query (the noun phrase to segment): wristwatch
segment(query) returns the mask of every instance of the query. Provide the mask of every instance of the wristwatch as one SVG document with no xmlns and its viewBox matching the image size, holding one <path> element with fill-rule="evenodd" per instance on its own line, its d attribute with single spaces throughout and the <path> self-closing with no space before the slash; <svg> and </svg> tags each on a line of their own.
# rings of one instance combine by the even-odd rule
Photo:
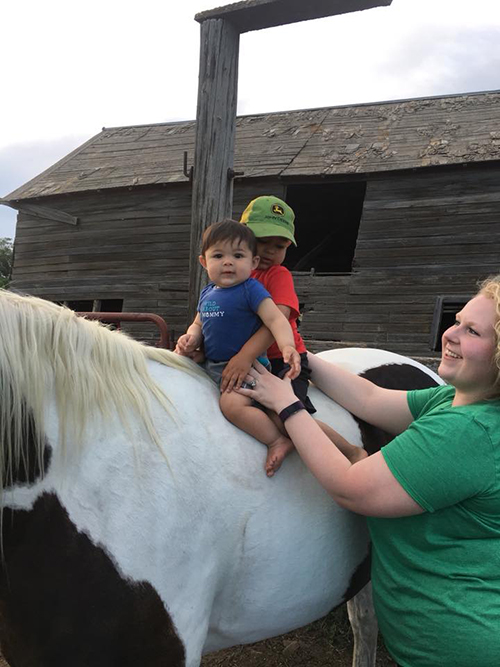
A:
<svg viewBox="0 0 500 667">
<path fill-rule="evenodd" d="M 279 418 L 283 423 L 290 417 L 299 411 L 305 409 L 303 402 L 299 400 L 284 408 L 279 414 Z"/>
</svg>

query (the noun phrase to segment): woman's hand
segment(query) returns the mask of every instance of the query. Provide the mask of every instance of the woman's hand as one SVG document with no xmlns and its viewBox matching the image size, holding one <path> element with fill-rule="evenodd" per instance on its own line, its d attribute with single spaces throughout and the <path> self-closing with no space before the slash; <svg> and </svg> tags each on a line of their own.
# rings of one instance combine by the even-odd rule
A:
<svg viewBox="0 0 500 667">
<path fill-rule="evenodd" d="M 297 400 L 297 398 L 292 388 L 289 377 L 282 380 L 273 375 L 259 362 L 255 361 L 246 378 L 247 383 L 256 383 L 253 389 L 245 389 L 241 388 L 236 391 L 255 400 L 278 413 L 286 407 Z"/>
</svg>

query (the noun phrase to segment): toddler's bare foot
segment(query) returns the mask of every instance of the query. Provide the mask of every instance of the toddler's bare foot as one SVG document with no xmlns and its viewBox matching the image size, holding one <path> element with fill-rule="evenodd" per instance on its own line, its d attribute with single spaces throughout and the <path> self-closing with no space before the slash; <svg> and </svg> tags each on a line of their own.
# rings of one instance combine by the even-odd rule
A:
<svg viewBox="0 0 500 667">
<path fill-rule="evenodd" d="M 352 450 L 347 456 L 352 465 L 353 464 L 367 457 L 368 453 L 361 447 L 352 446 Z"/>
<path fill-rule="evenodd" d="M 265 464 L 265 469 L 267 477 L 272 477 L 279 469 L 283 461 L 286 457 L 294 448 L 294 446 L 290 439 L 282 436 L 268 446 L 268 452 Z"/>
</svg>

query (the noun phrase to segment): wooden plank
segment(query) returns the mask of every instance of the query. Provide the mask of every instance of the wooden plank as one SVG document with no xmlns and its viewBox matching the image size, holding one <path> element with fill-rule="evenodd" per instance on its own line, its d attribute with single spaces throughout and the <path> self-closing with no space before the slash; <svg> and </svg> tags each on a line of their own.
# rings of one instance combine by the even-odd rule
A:
<svg viewBox="0 0 500 667">
<path fill-rule="evenodd" d="M 131 239 L 129 244 L 121 245 L 102 244 L 91 246 L 82 245 L 75 247 L 55 247 L 50 244 L 41 244 L 46 247 L 38 248 L 30 246 L 21 248 L 16 247 L 16 264 L 30 258 L 34 258 L 41 262 L 45 261 L 49 258 L 60 256 L 66 256 L 76 262 L 84 258 L 90 258 L 94 261 L 104 262 L 122 259 L 126 261 L 142 259 L 146 260 L 158 258 L 185 258 L 189 263 L 189 243 L 187 239 L 182 243 L 154 243 L 137 246 L 137 239 Z"/>
<path fill-rule="evenodd" d="M 432 265 L 453 267 L 465 263 L 480 264 L 483 260 L 489 262 L 498 260 L 499 244 L 492 244 L 489 246 L 477 245 L 450 246 L 449 252 L 445 251 L 442 246 L 435 246 L 424 248 L 407 248 L 403 249 L 393 248 L 386 248 L 377 253 L 366 250 L 356 254 L 354 266 L 361 269 L 367 269 L 371 267 L 385 267 L 403 271 L 405 265 L 411 265 L 424 267 Z"/>
<path fill-rule="evenodd" d="M 388 332 L 387 337 L 387 342 L 403 342 L 410 341 L 413 343 L 418 343 L 425 347 L 429 345 L 429 333 L 394 333 Z"/>
<path fill-rule="evenodd" d="M 22 252 L 45 252 L 49 250 L 63 247 L 93 250 L 96 246 L 105 247 L 114 246 L 118 234 L 104 230 L 100 233 L 89 231 L 81 234 L 76 237 L 69 237 L 65 235 L 51 235 L 44 234 L 41 238 L 32 234 L 16 237 L 16 254 Z M 174 246 L 189 248 L 189 233 L 170 234 L 156 230 L 150 233 L 143 233 L 142 227 L 140 235 L 133 233 L 120 235 L 120 246 L 137 245 L 142 240 L 142 244 L 146 247 L 161 243 L 174 247 Z"/>
<path fill-rule="evenodd" d="M 307 3 L 302 0 L 244 0 L 229 5 L 201 12 L 194 17 L 200 24 L 209 19 L 225 19 L 235 25 L 241 33 L 303 21 L 331 16 L 383 6 L 389 6 L 393 0 L 307 0 Z"/>
<path fill-rule="evenodd" d="M 478 254 L 490 252 L 499 252 L 500 244 L 498 235 L 492 237 L 491 243 L 487 244 L 487 238 L 483 237 L 476 240 L 474 237 L 464 238 L 451 237 L 448 235 L 443 237 L 428 237 L 417 241 L 413 239 L 392 239 L 373 241 L 372 244 L 360 242 L 356 249 L 355 258 L 358 260 L 363 258 L 380 257 L 402 259 L 409 257 L 435 258 L 446 256 L 450 256 L 450 265 L 454 262 L 453 256 L 458 254 L 472 256 Z"/>
<path fill-rule="evenodd" d="M 440 216 L 436 219 L 432 215 L 429 221 L 425 217 L 412 221 L 405 219 L 403 225 L 401 219 L 396 222 L 378 219 L 374 224 L 363 224 L 363 229 L 357 243 L 364 243 L 381 238 L 382 232 L 386 240 L 393 238 L 411 238 L 418 239 L 429 235 L 449 237 L 453 235 L 462 238 L 478 235 L 479 237 L 491 234 L 498 237 L 498 212 L 496 211 L 486 216 L 478 214 L 476 219 L 467 218 L 459 219 L 455 216 L 446 219 Z M 435 219 L 432 225 L 431 219 Z"/>
<path fill-rule="evenodd" d="M 148 297 L 152 296 L 146 293 L 140 296 L 128 297 L 124 300 L 124 312 L 157 312 L 159 309 L 158 299 Z"/>
<path fill-rule="evenodd" d="M 479 272 L 483 272 L 486 266 L 491 267 L 490 270 L 498 270 L 499 256 L 497 251 L 496 253 L 487 255 L 481 254 L 464 256 L 459 253 L 453 256 L 453 260 L 444 261 L 448 256 L 435 257 L 429 256 L 426 258 L 423 256 L 411 257 L 413 256 L 401 256 L 397 254 L 391 256 L 366 258 L 362 261 L 356 262 L 356 266 L 361 269 L 378 268 L 387 268 L 396 267 L 400 270 L 407 270 L 412 267 L 418 267 L 421 269 L 427 269 L 433 267 L 444 273 L 452 268 L 468 266 Z"/>
<path fill-rule="evenodd" d="M 83 284 L 81 279 L 72 280 L 71 277 L 64 281 L 64 286 L 61 286 L 60 281 L 51 284 L 39 285 L 34 283 L 33 279 L 24 283 L 16 281 L 16 288 L 24 290 L 29 293 L 34 295 L 41 296 L 45 294 L 52 295 L 57 294 L 57 299 L 78 299 L 90 295 L 94 298 L 125 298 L 129 295 L 151 294 L 157 292 L 157 283 L 150 283 L 134 280 L 133 284 L 126 284 L 122 281 L 110 284 L 104 283 L 98 276 L 95 280 L 90 279 Z M 54 298 L 50 296 L 46 298 Z"/>
<path fill-rule="evenodd" d="M 380 202 L 372 201 L 366 204 L 366 211 L 371 212 L 375 211 L 382 207 L 384 211 L 392 210 L 397 211 L 403 209 L 418 211 L 420 209 L 435 206 L 452 206 L 462 202 L 466 202 L 470 205 L 476 203 L 479 205 L 498 203 L 500 202 L 500 192 L 486 192 L 478 193 L 474 195 L 468 192 L 462 192 L 454 195 L 446 196 L 437 194 L 433 197 L 422 197 L 416 200 L 404 200 L 400 199 L 392 201 L 386 201 Z"/>
<path fill-rule="evenodd" d="M 143 266 L 146 262 L 150 267 L 159 266 L 166 268 L 170 266 L 180 266 L 187 268 L 189 261 L 188 253 L 180 253 L 174 250 L 170 252 L 166 251 L 153 252 L 153 250 L 147 248 L 135 253 L 130 248 L 124 252 L 110 252 L 104 249 L 104 253 L 100 254 L 98 252 L 84 253 L 77 251 L 72 254 L 68 252 L 60 255 L 54 255 L 47 253 L 41 256 L 35 253 L 22 258 L 16 258 L 16 269 L 21 269 L 28 266 L 45 266 L 52 265 L 77 270 L 83 268 L 92 268 L 124 267 Z"/>
<path fill-rule="evenodd" d="M 203 20 L 201 27 L 200 65 L 198 97 L 192 207 L 191 249 L 190 254 L 189 318 L 194 317 L 201 287 L 205 280 L 198 258 L 203 232 L 210 224 L 231 216 L 232 208 L 233 179 L 228 176 L 229 170 L 233 168 L 238 74 L 239 33 L 228 21 L 217 19 Z"/>
<path fill-rule="evenodd" d="M 182 270 L 186 270 L 186 261 L 182 260 L 178 261 L 174 260 L 161 261 L 153 260 L 146 265 L 143 261 L 138 263 L 120 262 L 114 264 L 110 262 L 103 266 L 97 263 L 85 262 L 81 262 L 77 264 L 44 264 L 28 265 L 15 269 L 13 275 L 15 281 L 27 274 L 33 274 L 40 279 L 46 274 L 81 275 L 82 280 L 86 280 L 86 272 L 93 276 L 97 275 L 108 276 L 125 276 L 129 275 L 140 276 L 155 275 L 163 278 L 165 274 L 169 269 Z"/>
<path fill-rule="evenodd" d="M 25 212 L 37 218 L 40 218 L 72 225 L 78 225 L 78 218 L 60 210 L 54 209 L 44 206 L 29 204 L 23 203 L 25 202 L 15 203 L 7 202 L 0 199 L 0 204 L 3 204 L 19 211 Z"/>
</svg>

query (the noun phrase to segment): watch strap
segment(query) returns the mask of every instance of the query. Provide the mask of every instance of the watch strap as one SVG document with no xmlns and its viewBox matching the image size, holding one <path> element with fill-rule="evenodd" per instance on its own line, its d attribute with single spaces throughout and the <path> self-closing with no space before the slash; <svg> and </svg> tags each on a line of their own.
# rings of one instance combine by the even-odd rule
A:
<svg viewBox="0 0 500 667">
<path fill-rule="evenodd" d="M 306 408 L 304 405 L 299 399 L 285 408 L 279 413 L 279 417 L 283 424 L 289 417 L 290 417 L 297 412 Z"/>
</svg>

